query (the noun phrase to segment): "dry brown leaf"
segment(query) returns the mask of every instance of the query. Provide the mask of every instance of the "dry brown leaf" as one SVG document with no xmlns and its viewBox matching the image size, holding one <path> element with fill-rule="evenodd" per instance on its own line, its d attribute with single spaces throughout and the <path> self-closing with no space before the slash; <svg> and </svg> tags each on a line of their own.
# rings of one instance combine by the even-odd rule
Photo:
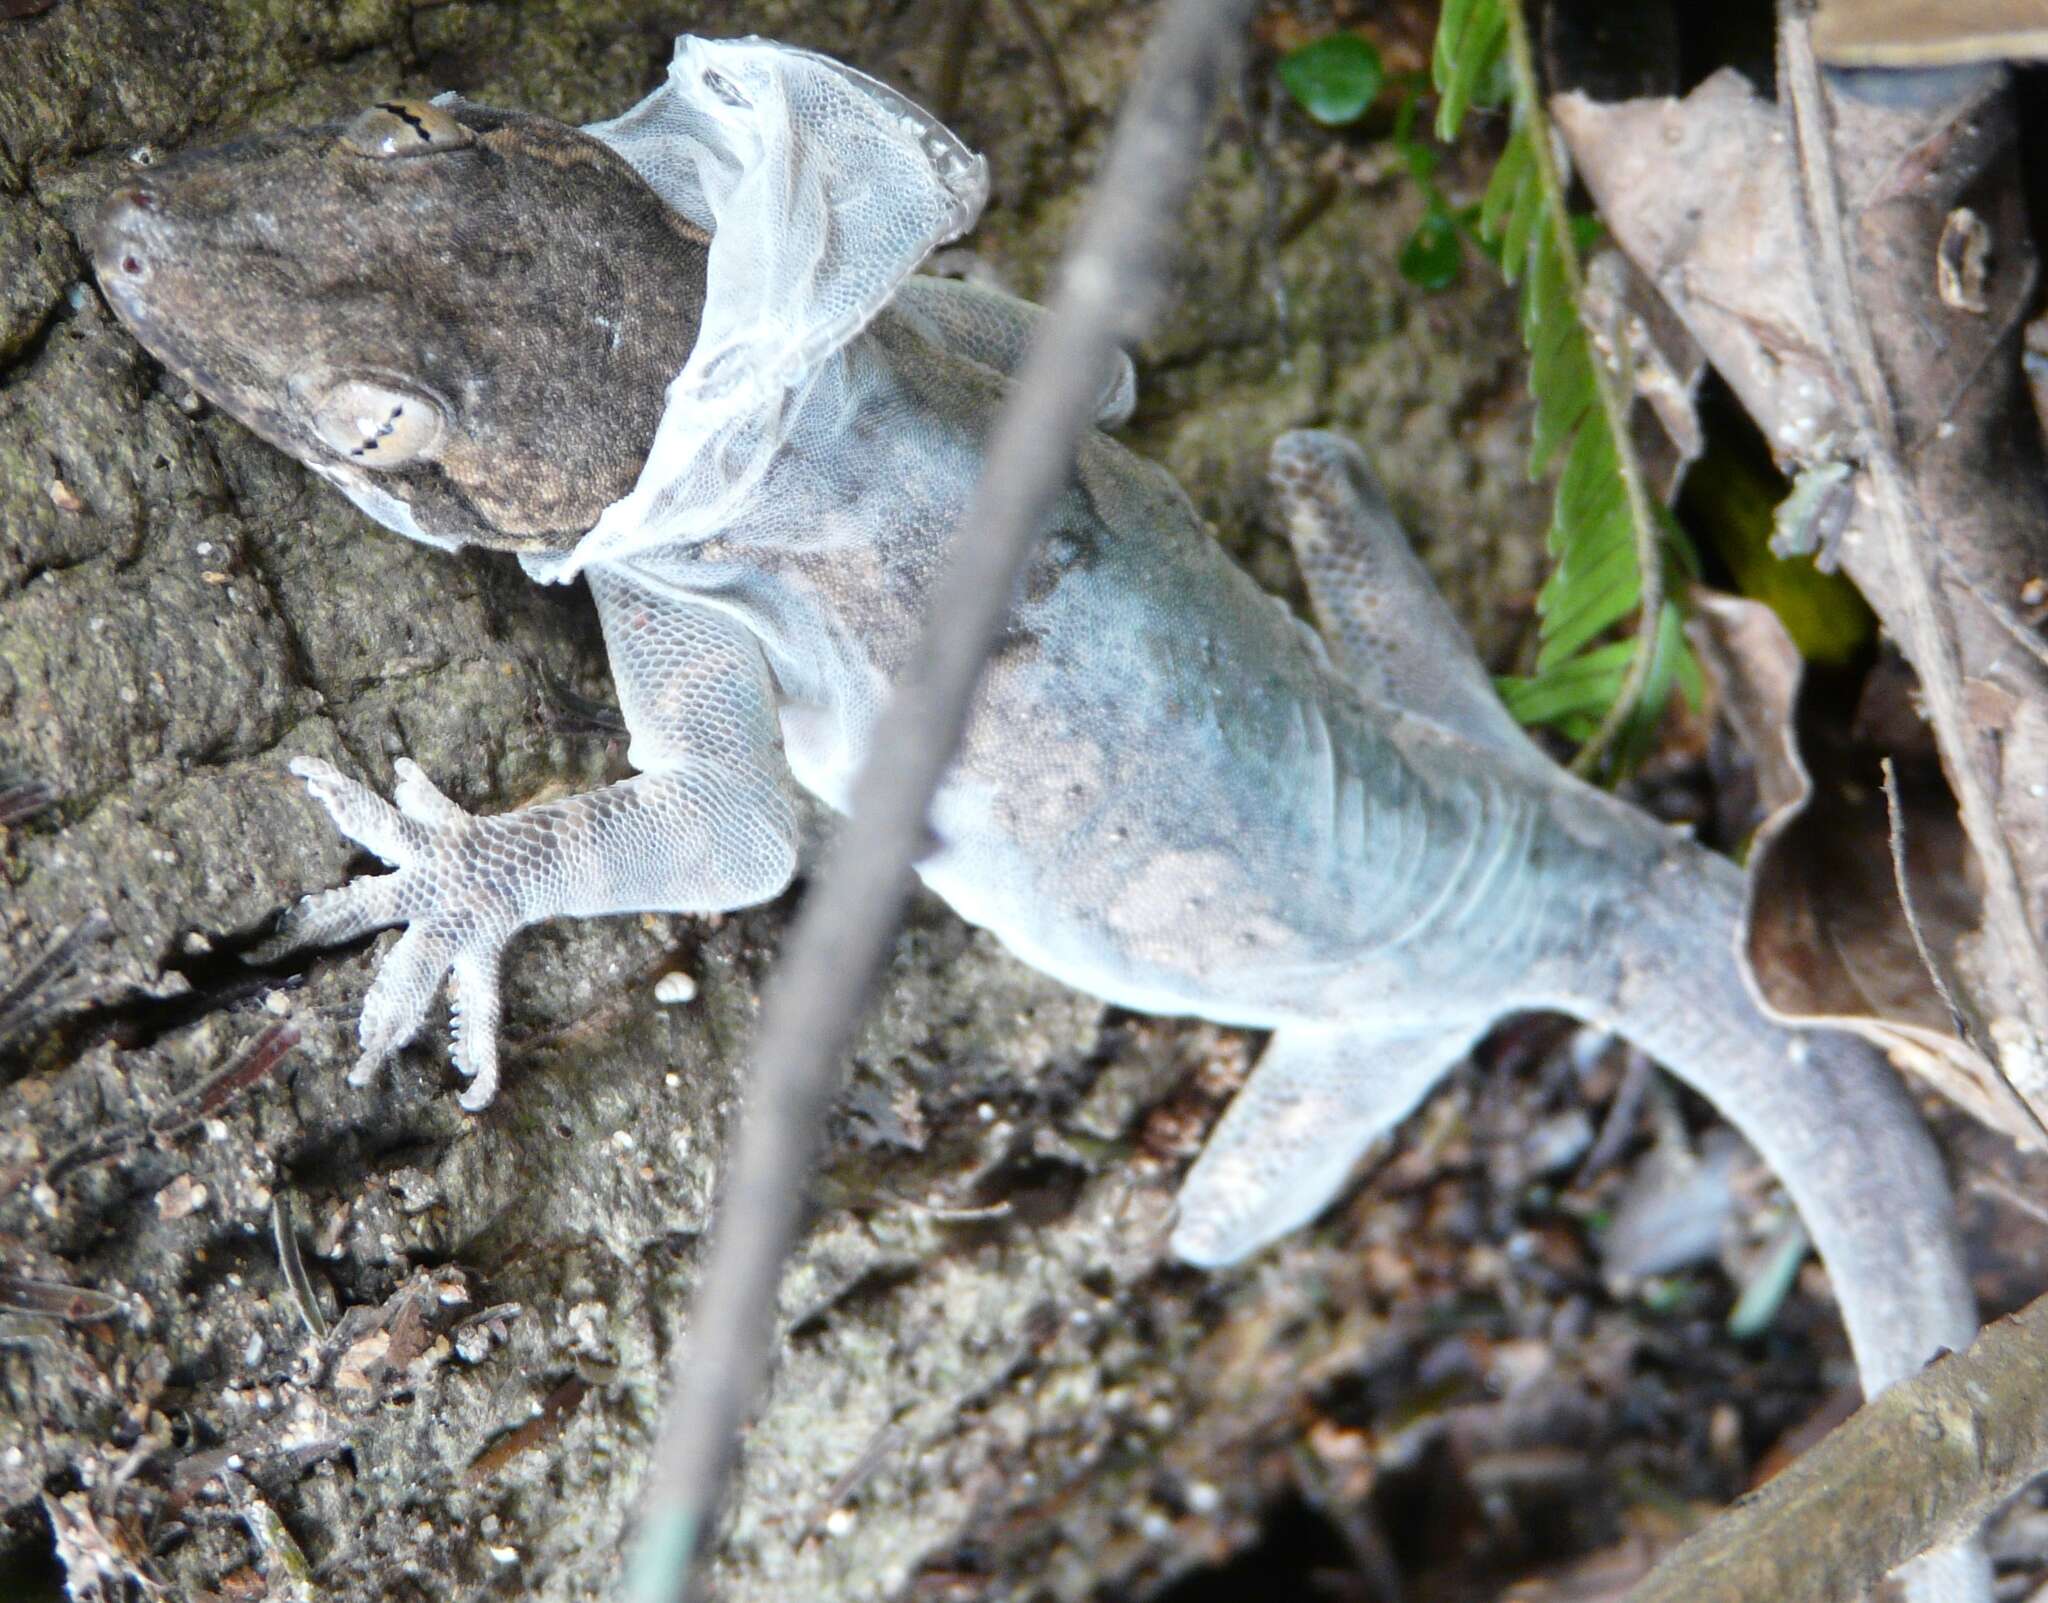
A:
<svg viewBox="0 0 2048 1603">
<path fill-rule="evenodd" d="M 1827 345 L 1805 262 L 1792 159 L 1777 110 L 1732 69 L 1722 69 L 1688 96 L 1601 104 L 1575 93 L 1555 97 L 1553 112 L 1618 242 L 1665 297 L 1754 418 L 1782 467 L 1794 471 L 1833 459 L 1852 445 L 1841 390 L 1847 379 Z M 2034 284 L 2021 193 L 2002 186 L 1972 210 L 1969 234 L 1983 237 L 1982 256 L 1970 273 L 1968 307 L 1942 300 L 1940 241 L 1956 208 L 1944 206 L 1931 222 L 1925 271 L 1909 271 L 1895 292 L 1912 310 L 1886 324 L 1911 330 L 1898 364 L 1912 382 L 1898 397 L 1907 440 L 1929 437 L 1954 420 L 1963 396 L 1982 379 L 1993 351 L 2008 339 Z M 1861 158 L 1846 177 L 1869 224 L 1860 243 L 1910 269 L 1894 233 L 1908 232 L 1895 214 L 1927 201 L 1921 193 L 1933 168 L 1964 159 L 1957 146 L 1995 138 L 1994 130 L 1938 118 L 1918 123 L 1851 100 L 1842 103 L 1842 142 Z"/>
<path fill-rule="evenodd" d="M 2017 122 L 2006 74 L 1995 68 L 1896 82 L 1890 75 L 1847 75 L 1814 89 L 1809 61 L 1796 140 L 1783 111 L 1724 69 L 1687 96 L 1600 104 L 1570 93 L 1553 100 L 1555 118 L 1615 240 L 1671 304 L 1760 427 L 1780 466 L 1811 485 L 1839 482 L 1848 498 L 1835 553 L 1919 672 L 1944 771 L 1962 802 L 1984 907 L 1977 929 L 1924 929 L 1968 1020 L 1974 1052 L 1959 1057 L 1924 1001 L 1872 927 L 1849 938 L 1829 921 L 1806 930 L 1834 947 L 1796 1011 L 1822 1017 L 1863 997 L 1888 1031 L 1887 1046 L 1918 1049 L 1925 1069 L 1970 1109 L 2014 1129 L 2012 1085 L 2048 1117 L 2048 992 L 2038 931 L 2048 923 L 2048 652 L 2026 621 L 2026 596 L 2048 565 L 2048 476 L 2018 378 L 2021 326 L 2037 277 L 2016 160 Z M 1765 852 L 1861 854 L 1853 870 L 1877 883 L 1890 869 L 1881 794 L 1867 771 L 1840 797 L 1838 776 L 1817 773 L 1821 826 L 1792 833 L 1790 817 L 1765 836 Z M 1922 818 L 1908 795 L 1907 844 L 1916 859 L 1948 850 L 1952 826 Z M 1960 872 L 1928 886 L 1928 922 L 1939 926 Z"/>
<path fill-rule="evenodd" d="M 1981 1119 L 2024 1143 L 2040 1140 L 2031 1117 L 2006 1088 L 1986 1056 L 1962 1037 L 1943 990 L 1921 953 L 1950 953 L 1978 924 L 1967 846 L 1952 800 L 1927 753 L 1900 674 L 1872 673 L 1855 714 L 1810 691 L 1796 647 L 1769 607 L 1736 596 L 1696 594 L 1693 640 L 1733 732 L 1755 761 L 1763 819 L 1747 861 L 1749 891 L 1742 956 L 1747 979 L 1766 1012 L 1787 1023 L 1845 1029 L 1871 1040 Z M 1890 814 L 1879 764 L 1903 745 L 1898 764 L 1911 922 L 1894 873 Z"/>
<path fill-rule="evenodd" d="M 1631 421 L 1637 455 L 1660 500 L 1671 501 L 1687 469 L 1701 454 L 1706 443 L 1697 408 L 1699 387 L 1707 368 L 1706 354 L 1667 302 L 1623 253 L 1610 247 L 1597 251 L 1587 262 L 1582 314 L 1604 358 L 1629 375 L 1634 391 L 1647 405 L 1633 412 Z"/>
</svg>

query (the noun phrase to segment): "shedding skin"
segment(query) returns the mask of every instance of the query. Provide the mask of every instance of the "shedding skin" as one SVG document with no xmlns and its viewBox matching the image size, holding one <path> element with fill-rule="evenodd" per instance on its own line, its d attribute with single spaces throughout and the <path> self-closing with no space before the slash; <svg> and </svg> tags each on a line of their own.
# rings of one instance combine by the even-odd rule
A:
<svg viewBox="0 0 2048 1603">
<path fill-rule="evenodd" d="M 916 107 L 821 58 L 768 45 L 683 43 L 670 86 L 592 133 L 458 103 L 374 108 L 362 119 L 177 158 L 109 200 L 94 253 L 110 302 L 151 351 L 210 398 L 410 538 L 517 551 L 536 577 L 587 576 L 598 605 L 637 775 L 603 790 L 489 817 L 465 812 L 401 759 L 392 799 L 317 759 L 292 764 L 341 830 L 394 867 L 298 904 L 272 951 L 404 925 L 364 1001 L 355 1084 L 417 1034 L 445 986 L 467 1109 L 496 1094 L 502 955 L 519 928 L 557 916 L 736 910 L 779 894 L 797 863 L 796 788 L 842 806 L 884 700 L 909 661 L 930 586 L 1039 311 L 993 291 L 909 276 L 932 244 L 978 204 L 979 164 Z M 1782 1030 L 1757 1012 L 1735 961 L 1740 872 L 1552 766 L 1511 721 L 1353 444 L 1326 433 L 1290 433 L 1274 445 L 1271 480 L 1322 630 L 1310 630 L 1228 561 L 1174 481 L 1097 431 L 1083 440 L 933 811 L 924 882 L 1045 972 L 1124 1006 L 1271 1030 L 1271 1043 L 1185 1182 L 1173 1247 L 1194 1263 L 1233 1263 L 1323 1210 L 1373 1141 L 1400 1123 L 1502 1013 L 1552 1007 L 1617 1030 L 1711 1098 L 1785 1180 L 1828 1266 L 1869 1391 L 1972 1338 L 1976 1323 L 1938 1156 L 1895 1074 L 1849 1037 Z M 1986 1603 L 1989 1567 L 1974 1545 L 1926 1559 L 1907 1576 L 1914 1603 Z M 778 247 L 759 259 L 816 295 L 749 295 L 717 274 L 744 255 L 750 228 Z M 692 392 L 684 364 L 700 341 L 788 385 L 754 401 L 731 367 Z M 726 395 L 754 404 L 704 458 L 694 426 Z M 1128 363 L 1105 377 L 1099 420 L 1127 416 L 1135 392 Z M 718 195 L 676 145 L 731 157 Z M 727 457 L 738 466 L 710 503 L 683 500 Z M 535 242 L 515 264 L 490 245 L 513 234 Z M 820 254 L 790 256 L 804 224 Z M 778 180 L 748 188 L 749 160 Z"/>
</svg>

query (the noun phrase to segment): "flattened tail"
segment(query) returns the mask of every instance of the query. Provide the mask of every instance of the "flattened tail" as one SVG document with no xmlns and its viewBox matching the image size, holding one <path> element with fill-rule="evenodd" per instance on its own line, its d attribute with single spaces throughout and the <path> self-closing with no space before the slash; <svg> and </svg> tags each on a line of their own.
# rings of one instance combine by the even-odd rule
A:
<svg viewBox="0 0 2048 1603">
<path fill-rule="evenodd" d="M 1966 1276 L 1950 1187 L 1934 1143 L 1897 1073 L 1872 1045 L 1841 1032 L 1787 1030 L 1759 1011 L 1738 968 L 1734 945 L 1743 894 L 1739 869 L 1709 853 L 1675 842 L 1675 849 L 1618 913 L 1633 960 L 1614 975 L 1614 994 L 1576 1009 L 1633 1041 L 1710 1100 L 1770 1164 L 1794 1201 L 1829 1273 L 1867 1396 L 1915 1372 L 1945 1349 L 1959 1350 L 1973 1339 L 1979 1324 Z M 1922 1559 L 1903 1572 L 1912 1603 L 1989 1603 L 1991 1574 L 1980 1544 L 1974 1542 Z"/>
</svg>

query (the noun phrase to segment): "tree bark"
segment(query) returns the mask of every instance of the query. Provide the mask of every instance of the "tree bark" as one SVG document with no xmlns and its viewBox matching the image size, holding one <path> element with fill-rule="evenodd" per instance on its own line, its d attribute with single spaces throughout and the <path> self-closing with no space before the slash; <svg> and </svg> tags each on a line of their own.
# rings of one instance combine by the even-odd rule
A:
<svg viewBox="0 0 2048 1603">
<path fill-rule="evenodd" d="M 1645 1582 L 1630 1591 L 1626 1603 L 1743 1603 L 1766 1597 L 1789 1603 L 1842 1603 L 1859 1597 L 1907 1560 L 1970 1534 L 2003 1502 L 2048 1468 L 2048 1297 L 1986 1327 L 1966 1353 L 1946 1355 L 1922 1373 L 1891 1388 L 1778 1476 L 1675 1550 Z"/>
</svg>

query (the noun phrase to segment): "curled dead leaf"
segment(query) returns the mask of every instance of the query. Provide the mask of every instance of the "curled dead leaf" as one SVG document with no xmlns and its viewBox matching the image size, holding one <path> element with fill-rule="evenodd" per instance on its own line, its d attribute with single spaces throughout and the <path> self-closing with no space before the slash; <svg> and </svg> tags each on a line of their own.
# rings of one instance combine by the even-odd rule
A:
<svg viewBox="0 0 2048 1603">
<path fill-rule="evenodd" d="M 1761 431 L 1783 473 L 1823 472 L 1802 535 L 1836 534 L 1830 550 L 1919 673 L 1925 713 L 1970 837 L 1954 854 L 1970 868 L 1927 885 L 1931 926 L 1943 894 L 1981 893 L 1977 928 L 1923 931 L 1968 1020 L 1968 1053 L 1944 1030 L 1928 1038 L 1901 996 L 1860 1017 L 1888 1018 L 1886 1045 L 1922 1053 L 1922 1066 L 1970 1108 L 2039 1145 L 2048 1137 L 2048 806 L 2048 670 L 2048 651 L 2014 603 L 2044 570 L 2039 550 L 2048 504 L 2040 430 L 2018 413 L 2021 324 L 2032 307 L 2038 271 L 2018 161 L 2020 127 L 2010 73 L 1996 66 L 1911 75 L 1819 72 L 1802 16 L 1786 25 L 1785 103 L 1774 105 L 1725 68 L 1684 96 L 1602 104 L 1571 92 L 1552 98 L 1552 113 L 1614 239 L 1669 301 Z M 1863 872 L 1882 871 L 1891 841 L 1876 775 L 1866 768 L 1855 782 Z M 1941 845 L 1903 772 L 1906 879 L 1921 896 L 1913 861 Z M 1817 1008 L 1896 988 L 1864 975 L 1860 988 L 1830 959 L 1848 995 L 1825 983 L 1806 1002 Z M 2012 699 L 1999 728 L 1982 722 L 1971 683 L 1996 684 Z M 1835 780 L 1815 775 L 1821 801 Z"/>
<path fill-rule="evenodd" d="M 1947 966 L 1980 919 L 1967 840 L 1909 701 L 1912 683 L 1901 667 L 1880 668 L 1858 682 L 1807 673 L 1787 633 L 1768 607 L 1735 596 L 1697 596 L 1694 643 L 1736 737 L 1755 760 L 1763 819 L 1748 859 L 1748 896 L 1741 952 L 1746 977 L 1765 1012 L 1789 1024 L 1846 1029 L 1865 1037 L 1982 1121 L 2026 1144 L 2043 1144 L 2034 1120 L 1971 1038 L 1977 1027 L 1951 1010 L 1954 985 L 1928 964 Z M 1881 764 L 1886 751 L 1898 752 L 1896 789 L 1906 900 L 1894 864 L 1894 821 Z"/>
</svg>

